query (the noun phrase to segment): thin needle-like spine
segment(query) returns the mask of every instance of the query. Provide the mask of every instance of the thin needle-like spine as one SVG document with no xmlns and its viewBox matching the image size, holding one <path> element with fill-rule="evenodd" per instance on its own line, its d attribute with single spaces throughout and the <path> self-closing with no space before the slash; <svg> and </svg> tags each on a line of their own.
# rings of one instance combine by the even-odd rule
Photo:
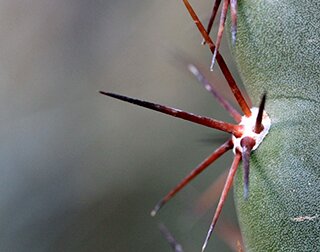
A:
<svg viewBox="0 0 320 252">
<path fill-rule="evenodd" d="M 237 101 L 243 112 L 245 116 L 250 117 L 251 115 L 251 110 L 243 96 L 234 79 L 223 58 L 219 52 L 218 50 L 216 57 L 216 59 L 220 67 L 223 74 L 226 79 L 229 86 Z M 212 40 L 206 31 L 204 27 L 200 21 L 198 17 L 194 11 L 188 0 L 183 0 L 184 3 L 190 15 L 194 21 L 203 37 L 208 45 L 212 53 L 214 53 L 215 47 L 215 46 Z"/>
<path fill-rule="evenodd" d="M 210 238 L 217 221 L 220 215 L 223 206 L 226 200 L 229 191 L 232 185 L 233 180 L 236 172 L 239 166 L 239 165 L 241 158 L 241 153 L 237 152 L 235 156 L 232 164 L 224 187 L 221 196 L 216 210 L 211 224 L 202 248 L 202 252 L 204 251 Z"/>
<path fill-rule="evenodd" d="M 217 53 L 220 47 L 221 42 L 223 33 L 224 31 L 226 19 L 227 14 L 229 5 L 230 4 L 230 0 L 224 0 L 221 12 L 219 27 L 216 43 L 216 46 L 213 55 L 210 69 L 211 69 L 212 72 L 215 62 L 215 58 L 216 60 Z"/>
<path fill-rule="evenodd" d="M 193 170 L 192 170 L 190 174 L 188 175 L 175 187 L 161 200 L 159 202 L 154 208 L 151 212 L 151 216 L 155 216 L 156 214 L 160 209 L 162 207 L 177 193 L 183 188 L 193 179 L 203 171 L 216 160 L 225 153 L 229 150 L 233 148 L 233 144 L 231 139 L 227 141 L 217 149 L 208 157 Z"/>
<path fill-rule="evenodd" d="M 188 0 L 183 1 L 189 13 L 193 19 L 203 37 L 205 43 L 207 43 L 213 55 L 211 69 L 212 70 L 215 60 L 216 59 L 229 86 L 243 112 L 246 117 L 250 117 L 252 113 L 249 106 L 237 85 L 232 75 L 219 51 L 226 20 L 226 17 L 229 5 L 231 10 L 232 34 L 232 42 L 235 43 L 237 30 L 237 0 L 224 0 L 221 14 L 216 46 L 212 41 L 209 34 L 220 4 L 222 0 L 216 0 L 214 4 L 211 17 L 206 31 L 204 27 L 190 4 Z M 243 135 L 245 128 L 243 125 L 236 125 L 220 121 L 207 117 L 201 116 L 188 112 L 162 105 L 125 96 L 109 92 L 99 91 L 101 94 L 140 106 L 198 124 L 230 133 L 237 138 Z M 234 177 L 242 158 L 244 171 L 244 194 L 245 200 L 248 196 L 249 180 L 249 162 L 252 149 L 255 144 L 255 140 L 251 137 L 246 136 L 241 141 L 241 147 L 235 148 L 235 155 L 222 191 L 219 202 L 217 207 L 204 243 L 202 249 L 204 251 L 210 238 L 221 213 L 224 204 L 233 182 Z M 233 148 L 233 140 L 229 139 L 194 169 L 155 206 L 151 213 L 153 217 L 158 211 L 164 205 L 181 190 L 193 179 L 217 159 L 229 150 Z M 206 89 L 213 94 L 220 104 L 227 110 L 237 123 L 241 122 L 242 116 L 226 101 L 197 68 L 193 65 L 189 65 L 189 69 Z M 255 133 L 260 134 L 263 129 L 262 121 L 266 98 L 265 93 L 261 101 L 254 129 L 250 127 Z M 174 239 L 166 228 L 162 228 L 163 233 L 176 252 L 182 251 Z"/>
<path fill-rule="evenodd" d="M 249 180 L 250 162 L 250 157 L 252 149 L 253 148 L 255 144 L 255 140 L 253 138 L 249 137 L 245 137 L 241 140 L 242 154 L 242 159 L 244 174 L 243 172 L 244 194 L 244 199 L 246 199 L 248 198 L 249 188 Z"/>
<path fill-rule="evenodd" d="M 255 129 L 254 127 L 254 132 L 258 134 L 264 129 L 264 126 L 262 124 L 263 113 L 265 105 L 266 99 L 266 92 L 263 96 L 259 106 L 258 114 L 256 120 Z"/>
<path fill-rule="evenodd" d="M 209 35 L 212 28 L 217 12 L 219 8 L 219 6 L 221 2 L 221 0 L 215 0 L 212 11 L 207 27 L 206 31 Z M 204 45 L 206 43 L 205 39 L 203 39 L 202 44 Z"/>
<path fill-rule="evenodd" d="M 250 162 L 249 164 L 251 149 L 246 146 L 243 146 L 242 158 L 243 162 L 243 172 L 244 170 L 243 176 L 244 190 L 243 195 L 245 200 L 246 199 L 248 198 L 249 186 L 249 168 Z"/>
<path fill-rule="evenodd" d="M 237 0 L 230 0 L 230 4 L 231 18 L 231 31 L 232 43 L 234 46 L 236 41 L 237 27 L 237 8 L 238 10 L 237 4 Z"/>
<path fill-rule="evenodd" d="M 237 123 L 240 123 L 242 117 L 234 107 L 221 95 L 219 93 L 209 81 L 205 77 L 201 72 L 195 65 L 191 64 L 190 63 L 188 67 L 190 71 L 205 88 L 208 91 L 213 94 L 213 95 L 217 100 L 222 107 L 227 110 L 227 111 L 231 116 Z"/>
<path fill-rule="evenodd" d="M 177 109 L 158 104 L 153 103 L 137 99 L 132 98 L 118 94 L 101 91 L 99 91 L 101 94 L 121 100 L 127 102 L 140 106 L 153 110 L 166 114 L 198 124 L 219 130 L 230 133 L 236 136 L 242 136 L 242 125 L 236 125 L 216 120 L 208 117 L 200 116 L 194 114 Z"/>
</svg>

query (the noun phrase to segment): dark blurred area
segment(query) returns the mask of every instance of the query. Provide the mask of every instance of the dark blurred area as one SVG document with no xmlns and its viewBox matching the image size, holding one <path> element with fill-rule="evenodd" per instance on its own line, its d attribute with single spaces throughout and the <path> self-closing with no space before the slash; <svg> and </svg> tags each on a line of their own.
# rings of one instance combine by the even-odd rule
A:
<svg viewBox="0 0 320 252">
<path fill-rule="evenodd" d="M 231 163 L 231 153 L 219 160 L 175 197 L 156 217 L 152 218 L 149 213 L 158 200 L 163 196 L 190 171 L 229 137 L 213 130 L 117 101 L 98 94 L 98 90 L 110 91 L 164 104 L 223 120 L 231 121 L 228 116 L 188 71 L 186 66 L 189 62 L 200 64 L 226 96 L 230 97 L 218 68 L 213 74 L 208 72 L 211 56 L 208 49 L 200 45 L 201 37 L 181 1 L 159 1 L 151 0 L 129 1 L 83 1 L 43 0 L 23 1 L 0 1 L 0 30 L 1 126 L 0 226 L 0 251 L 171 251 L 168 243 L 159 232 L 158 223 L 163 222 L 187 252 L 200 250 L 215 209 L 214 201 L 209 209 L 200 215 L 195 212 L 197 199 Z M 206 251 L 232 251 L 215 233 Z M 200 3 L 194 1 L 195 8 L 204 22 L 208 20 L 212 3 Z M 237 223 L 231 194 L 221 217 Z M 217 224 L 224 226 L 222 218 Z"/>
</svg>

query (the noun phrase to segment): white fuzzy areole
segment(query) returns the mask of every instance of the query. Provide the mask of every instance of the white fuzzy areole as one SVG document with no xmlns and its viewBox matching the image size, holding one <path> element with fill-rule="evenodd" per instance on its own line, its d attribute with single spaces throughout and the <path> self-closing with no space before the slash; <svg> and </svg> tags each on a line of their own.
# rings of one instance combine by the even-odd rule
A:
<svg viewBox="0 0 320 252">
<path fill-rule="evenodd" d="M 237 149 L 239 151 L 242 153 L 242 148 L 240 144 L 241 140 L 245 137 L 250 137 L 254 139 L 255 140 L 255 144 L 253 148 L 251 149 L 253 150 L 257 149 L 260 144 L 268 133 L 271 125 L 271 120 L 267 113 L 265 111 L 263 112 L 262 123 L 264 129 L 258 134 L 253 131 L 255 126 L 256 120 L 258 114 L 259 108 L 255 107 L 251 108 L 251 113 L 252 113 L 250 117 L 243 116 L 241 122 L 238 124 L 244 126 L 244 130 L 242 136 L 238 138 L 236 138 L 233 134 L 232 139 L 234 145 L 233 150 L 235 154 Z"/>
</svg>

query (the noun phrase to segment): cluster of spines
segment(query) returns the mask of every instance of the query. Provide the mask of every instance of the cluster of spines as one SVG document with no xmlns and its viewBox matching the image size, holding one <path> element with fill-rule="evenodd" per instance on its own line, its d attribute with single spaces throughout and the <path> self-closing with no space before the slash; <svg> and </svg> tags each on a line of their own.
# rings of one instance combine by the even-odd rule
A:
<svg viewBox="0 0 320 252">
<path fill-rule="evenodd" d="M 184 111 L 162 105 L 140 100 L 117 94 L 101 91 L 100 93 L 111 97 L 137 105 L 160 112 L 195 123 L 220 130 L 230 133 L 239 138 L 242 134 L 243 126 L 219 121 L 208 117 L 200 116 Z M 246 199 L 248 194 L 249 174 L 249 161 L 251 150 L 255 144 L 254 139 L 248 137 L 244 137 L 241 142 L 242 149 L 242 153 L 238 150 L 237 150 L 227 178 L 214 216 L 205 241 L 203 247 L 204 250 L 211 235 L 215 225 L 219 217 L 229 191 L 232 185 L 233 179 L 241 160 L 243 161 L 244 169 L 244 195 Z M 162 199 L 158 203 L 151 212 L 152 217 L 177 193 L 199 174 L 203 171 L 216 160 L 225 153 L 234 147 L 231 137 L 202 162 Z M 237 123 L 239 120 L 239 114 L 214 88 L 195 66 L 192 65 L 191 71 L 206 88 L 209 91 L 214 95 L 222 106 L 228 108 L 227 110 Z M 255 128 L 260 130 L 262 126 L 262 114 L 264 107 L 265 96 L 264 96 L 260 105 Z"/>
<path fill-rule="evenodd" d="M 223 108 L 225 108 L 237 124 L 232 124 L 220 121 L 207 117 L 201 116 L 188 112 L 162 105 L 108 92 L 100 91 L 101 94 L 163 113 L 198 124 L 223 131 L 231 134 L 236 137 L 242 136 L 243 132 L 243 126 L 239 124 L 241 120 L 242 116 L 228 101 L 224 99 L 214 87 L 194 65 L 189 65 L 189 70 L 209 92 L 211 92 Z M 252 113 L 248 104 L 252 103 L 246 101 L 235 81 L 223 58 L 218 50 L 220 44 L 225 22 L 226 14 L 230 5 L 231 12 L 232 26 L 231 30 L 233 43 L 235 43 L 237 18 L 237 0 L 224 0 L 223 3 L 217 42 L 216 47 L 209 35 L 213 22 L 220 4 L 221 0 L 216 0 L 214 4 L 212 14 L 206 31 L 188 0 L 183 0 L 188 11 L 203 37 L 204 43 L 208 45 L 213 55 L 212 68 L 215 58 L 227 82 L 245 117 L 250 117 Z M 234 158 L 228 175 L 217 207 L 204 243 L 202 249 L 204 251 L 219 217 L 229 191 L 232 185 L 234 177 L 241 161 L 243 162 L 244 174 L 244 197 L 248 198 L 249 172 L 249 160 L 252 149 L 255 144 L 255 140 L 249 137 L 244 137 L 241 142 L 242 151 L 236 150 Z M 152 217 L 177 193 L 199 174 L 221 156 L 234 147 L 232 138 L 230 138 L 210 155 L 193 170 L 175 187 L 162 199 L 158 203 L 151 212 Z M 264 95 L 260 104 L 257 118 L 253 131 L 258 134 L 263 130 L 262 119 L 265 103 L 266 95 Z"/>
<path fill-rule="evenodd" d="M 234 46 L 236 41 L 237 27 L 237 13 L 238 5 L 237 0 L 223 0 L 223 4 L 222 5 L 220 18 L 218 32 L 216 42 L 216 47 L 213 54 L 211 65 L 210 69 L 213 70 L 213 68 L 218 51 L 222 40 L 222 36 L 224 31 L 226 20 L 228 10 L 230 7 L 231 19 L 231 31 L 232 43 Z M 208 34 L 210 34 L 214 21 L 218 12 L 219 7 L 221 2 L 221 0 L 215 0 L 214 3 L 209 21 L 206 30 Z M 205 38 L 202 42 L 204 45 L 206 42 Z"/>
</svg>

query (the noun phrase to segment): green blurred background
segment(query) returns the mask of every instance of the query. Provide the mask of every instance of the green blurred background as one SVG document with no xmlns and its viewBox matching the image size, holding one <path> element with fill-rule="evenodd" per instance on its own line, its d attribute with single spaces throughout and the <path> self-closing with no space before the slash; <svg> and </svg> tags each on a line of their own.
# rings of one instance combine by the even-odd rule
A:
<svg viewBox="0 0 320 252">
<path fill-rule="evenodd" d="M 154 218 L 148 214 L 157 201 L 228 137 L 222 133 L 99 95 L 98 90 L 111 91 L 164 104 L 231 122 L 230 118 L 217 104 L 188 71 L 186 66 L 189 62 L 200 64 L 226 96 L 230 96 L 218 69 L 213 73 L 208 72 L 211 57 L 208 48 L 200 45 L 201 37 L 181 1 L 131 0 L 83 1 L 43 0 L 21 1 L 0 1 L 0 27 L 1 129 L 0 224 L 0 251 L 172 251 L 158 229 L 158 223 L 163 222 L 187 251 L 200 251 L 215 208 L 212 201 L 208 212 L 196 214 L 197 199 L 231 163 L 232 153 L 219 160 L 180 193 Z M 233 251 L 215 233 L 206 251 Z M 208 20 L 212 3 L 192 1 L 203 22 Z M 224 219 L 237 223 L 231 194 L 222 214 Z M 224 222 L 220 220 L 218 225 L 223 226 Z"/>
</svg>

